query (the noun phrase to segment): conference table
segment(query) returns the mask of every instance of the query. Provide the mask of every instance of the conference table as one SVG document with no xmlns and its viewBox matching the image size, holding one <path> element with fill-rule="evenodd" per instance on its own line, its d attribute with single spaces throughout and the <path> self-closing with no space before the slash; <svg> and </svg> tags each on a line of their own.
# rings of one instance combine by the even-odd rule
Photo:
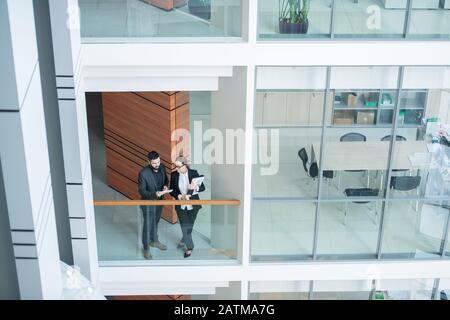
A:
<svg viewBox="0 0 450 320">
<path fill-rule="evenodd" d="M 369 171 L 386 171 L 388 166 L 390 141 L 356 141 L 336 142 L 332 142 L 325 142 L 325 152 L 323 158 L 323 164 L 321 164 L 319 158 L 321 146 L 318 142 L 312 144 L 312 161 L 317 161 L 318 166 L 323 170 L 338 171 L 352 170 Z M 431 154 L 428 149 L 426 141 L 395 141 L 394 154 L 392 165 L 392 169 L 401 170 L 426 170 L 430 168 L 431 162 Z M 370 183 L 370 177 L 367 173 L 367 187 Z M 383 173 L 380 182 L 380 190 L 382 187 Z"/>
<path fill-rule="evenodd" d="M 324 163 L 321 165 L 319 157 L 321 146 L 318 142 L 312 144 L 312 157 L 313 161 L 317 161 L 318 166 L 325 170 L 339 171 L 348 170 L 387 170 L 389 154 L 390 141 L 353 141 L 349 142 L 325 142 L 326 147 L 324 157 Z M 427 156 L 429 153 L 426 141 L 395 141 L 394 156 L 392 165 L 392 169 L 405 169 L 409 170 L 416 169 L 428 169 L 430 164 Z"/>
</svg>

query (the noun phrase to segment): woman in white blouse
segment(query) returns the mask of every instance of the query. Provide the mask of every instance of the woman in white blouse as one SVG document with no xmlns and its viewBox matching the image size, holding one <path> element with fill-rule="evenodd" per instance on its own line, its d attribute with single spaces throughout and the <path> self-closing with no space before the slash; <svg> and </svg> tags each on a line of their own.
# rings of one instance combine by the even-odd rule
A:
<svg viewBox="0 0 450 320">
<path fill-rule="evenodd" d="M 203 183 L 199 186 L 191 182 L 193 178 L 201 177 L 196 170 L 190 169 L 185 158 L 181 156 L 175 160 L 176 171 L 171 174 L 171 184 L 170 189 L 172 189 L 171 196 L 179 200 L 199 200 L 198 192 L 204 191 L 205 187 Z M 183 235 L 177 247 L 184 249 L 184 258 L 191 256 L 194 245 L 192 238 L 192 231 L 198 213 L 201 208 L 201 205 L 177 205 L 175 207 Z"/>
</svg>

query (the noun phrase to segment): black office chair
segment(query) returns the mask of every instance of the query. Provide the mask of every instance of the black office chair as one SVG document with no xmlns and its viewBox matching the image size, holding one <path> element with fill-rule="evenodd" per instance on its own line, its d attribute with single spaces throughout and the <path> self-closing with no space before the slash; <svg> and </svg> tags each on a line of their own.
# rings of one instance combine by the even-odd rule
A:
<svg viewBox="0 0 450 320">
<path fill-rule="evenodd" d="M 305 148 L 301 148 L 298 152 L 298 155 L 302 162 L 303 166 L 304 169 L 307 175 L 308 176 L 314 180 L 314 179 L 318 177 L 318 172 L 319 172 L 317 164 L 317 162 L 313 162 L 308 169 L 307 165 L 309 160 L 309 158 Z M 323 177 L 328 179 L 332 179 L 334 176 L 334 172 L 332 171 L 323 171 Z"/>
<path fill-rule="evenodd" d="M 406 141 L 408 140 L 404 137 L 400 135 L 396 135 L 396 141 Z M 381 137 L 381 141 L 390 141 L 392 136 L 391 135 L 387 135 L 382 138 Z"/>
<path fill-rule="evenodd" d="M 298 155 L 301 160 L 302 160 L 304 170 L 308 176 L 308 170 L 307 166 L 308 160 L 308 156 L 305 148 L 301 148 L 298 152 Z"/>
<path fill-rule="evenodd" d="M 348 133 L 341 136 L 340 139 L 341 142 L 349 142 L 362 141 L 366 141 L 367 139 L 365 135 L 359 133 L 353 132 L 349 133 Z M 346 170 L 344 171 L 351 172 L 362 172 L 366 173 L 367 171 L 367 187 L 369 187 L 369 180 L 370 178 L 368 173 L 367 170 Z M 340 185 L 340 178 L 339 181 L 338 185 Z"/>
<path fill-rule="evenodd" d="M 318 167 L 317 162 L 313 162 L 310 167 L 309 170 L 309 176 L 312 178 L 316 178 L 318 175 L 319 171 Z M 327 179 L 331 179 L 334 178 L 334 171 L 328 170 L 324 170 L 323 173 L 323 177 Z"/>
<path fill-rule="evenodd" d="M 377 197 L 379 194 L 379 189 L 367 188 L 347 188 L 343 191 L 347 198 L 348 197 Z M 360 204 L 373 203 L 371 204 L 376 207 L 372 208 L 372 210 L 374 209 L 375 213 L 375 219 L 374 223 L 376 224 L 377 222 L 377 218 L 376 201 L 355 201 L 355 200 L 351 202 L 353 203 Z M 344 216 L 344 226 L 346 223 L 346 219 L 348 208 L 348 202 L 345 203 Z"/>
<path fill-rule="evenodd" d="M 365 135 L 358 133 L 354 132 L 353 132 L 342 135 L 340 138 L 340 141 L 343 142 L 361 141 L 365 141 L 367 140 Z"/>
<path fill-rule="evenodd" d="M 391 141 L 391 139 L 392 135 L 387 135 L 383 137 L 382 137 L 380 141 Z M 396 135 L 396 141 L 406 141 L 408 140 L 404 137 L 400 135 Z M 410 170 L 408 169 L 394 169 L 391 171 L 396 172 L 402 172 Z M 378 170 L 377 172 L 377 178 L 378 176 Z"/>
<path fill-rule="evenodd" d="M 419 188 L 421 181 L 421 176 L 392 176 L 390 182 L 390 188 L 395 190 L 402 191 L 410 191 L 416 189 L 416 195 L 418 198 L 419 194 Z M 418 210 L 418 201 L 417 199 L 415 209 Z"/>
</svg>

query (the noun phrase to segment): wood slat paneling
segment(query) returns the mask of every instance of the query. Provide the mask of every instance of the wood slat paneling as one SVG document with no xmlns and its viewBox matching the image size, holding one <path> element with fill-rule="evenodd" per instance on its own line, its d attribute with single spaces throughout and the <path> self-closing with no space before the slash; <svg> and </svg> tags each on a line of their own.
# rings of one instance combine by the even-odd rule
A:
<svg viewBox="0 0 450 320">
<path fill-rule="evenodd" d="M 188 103 L 189 103 L 189 92 L 177 92 L 176 95 L 175 100 L 175 104 L 177 108 Z"/>
<path fill-rule="evenodd" d="M 107 184 L 114 189 L 127 197 L 131 199 L 140 199 L 140 197 L 137 186 L 136 182 L 130 180 L 124 176 L 108 167 L 107 168 Z"/>
<path fill-rule="evenodd" d="M 163 92 L 136 92 L 135 94 L 165 109 L 170 110 L 176 108 L 175 101 L 175 94 L 171 95 L 169 95 Z"/>
<path fill-rule="evenodd" d="M 143 166 L 141 166 L 111 149 L 106 148 L 106 153 L 107 165 L 114 170 L 137 184 L 138 182 L 138 175 Z"/>
<path fill-rule="evenodd" d="M 107 166 L 107 184 L 131 199 L 138 200 L 140 196 L 138 190 L 138 175 L 140 170 L 147 165 L 147 155 L 149 151 L 156 150 L 160 155 L 162 164 L 166 167 L 168 176 L 175 168 L 172 162 L 172 152 L 175 147 L 175 143 L 171 142 L 171 132 L 179 127 L 189 130 L 189 92 L 141 92 L 135 93 L 128 92 L 124 93 L 102 93 L 105 147 Z M 175 210 L 170 206 L 165 206 L 162 217 L 173 224 L 177 221 Z M 189 144 L 187 150 L 185 156 L 189 156 Z M 171 199 L 170 195 L 166 195 L 165 199 Z"/>
</svg>

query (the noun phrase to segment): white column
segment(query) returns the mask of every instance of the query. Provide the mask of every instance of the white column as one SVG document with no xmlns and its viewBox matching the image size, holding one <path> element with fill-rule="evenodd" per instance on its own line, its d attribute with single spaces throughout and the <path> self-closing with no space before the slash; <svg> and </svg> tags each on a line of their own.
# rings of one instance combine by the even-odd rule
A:
<svg viewBox="0 0 450 320">
<path fill-rule="evenodd" d="M 57 84 L 65 171 L 72 241 L 74 264 L 80 267 L 82 273 L 95 284 L 97 280 L 98 267 L 97 246 L 95 232 L 95 225 L 89 152 L 86 109 L 84 89 L 80 79 L 81 68 L 80 57 L 81 43 L 79 25 L 79 12 L 77 0 L 50 0 L 49 3 Z"/>
<path fill-rule="evenodd" d="M 212 190 L 211 199 L 239 199 L 241 203 L 240 207 L 226 206 L 213 206 L 211 218 L 212 225 L 211 232 L 211 243 L 213 247 L 222 248 L 236 248 L 237 260 L 243 260 L 242 227 L 245 214 L 244 210 L 245 206 L 244 189 L 242 182 L 245 174 L 243 161 L 247 146 L 242 142 L 246 123 L 246 105 L 247 101 L 246 94 L 247 73 L 245 67 L 233 67 L 233 78 L 220 78 L 219 83 L 219 90 L 212 93 L 211 122 L 211 128 L 219 131 L 223 138 L 223 159 L 216 158 L 217 162 L 222 160 L 223 164 L 212 164 L 211 171 Z M 242 130 L 242 136 L 235 140 L 234 149 L 226 145 L 233 142 L 233 138 L 227 135 L 227 130 Z"/>
<path fill-rule="evenodd" d="M 2 52 L 0 56 L 0 128 L 0 154 L 5 192 L 21 299 L 61 299 L 62 286 L 55 218 L 43 105 L 32 0 L 7 0 L 0 2 L 0 45 Z"/>
</svg>

